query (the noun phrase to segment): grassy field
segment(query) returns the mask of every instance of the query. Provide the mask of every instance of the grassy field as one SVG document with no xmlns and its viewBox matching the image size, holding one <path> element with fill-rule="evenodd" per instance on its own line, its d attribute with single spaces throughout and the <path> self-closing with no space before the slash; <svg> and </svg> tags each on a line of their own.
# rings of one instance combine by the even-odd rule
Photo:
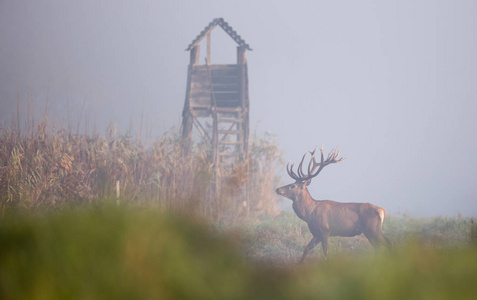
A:
<svg viewBox="0 0 477 300">
<path fill-rule="evenodd" d="M 252 223 L 226 227 L 211 224 L 190 215 L 166 214 L 157 209 L 133 208 L 122 208 L 112 204 L 102 204 L 63 210 L 59 212 L 37 212 L 19 213 L 3 218 L 0 222 L 0 299 L 323 299 L 474 299 L 477 294 L 477 248 L 472 242 L 470 220 L 463 218 L 438 218 L 416 219 L 405 216 L 390 216 L 384 231 L 395 244 L 395 254 L 384 251 L 375 253 L 363 237 L 347 238 L 332 238 L 329 258 L 324 260 L 319 247 L 315 249 L 303 266 L 296 264 L 310 236 L 304 223 L 291 213 L 284 213 L 275 217 L 264 217 Z"/>
<path fill-rule="evenodd" d="M 251 260 L 264 260 L 270 263 L 280 265 L 297 263 L 305 247 L 312 237 L 306 223 L 298 218 L 293 212 L 282 212 L 278 217 L 262 217 L 258 224 L 240 226 L 241 230 L 247 238 L 246 243 L 247 247 L 246 254 Z M 404 249 L 410 244 L 418 244 L 423 247 L 437 249 L 460 249 L 468 246 L 471 241 L 471 224 L 468 218 L 437 217 L 427 218 L 413 218 L 409 216 L 395 216 L 391 215 L 386 218 L 383 228 L 383 232 L 393 243 L 394 250 L 399 251 Z M 330 237 L 329 256 L 359 256 L 374 255 L 375 252 L 363 234 L 352 238 L 340 237 Z M 319 244 L 310 254 L 307 260 L 318 261 L 325 259 Z"/>
<path fill-rule="evenodd" d="M 0 299 L 331 299 L 474 299 L 477 295 L 477 260 L 476 231 L 468 218 L 454 217 L 413 218 L 407 215 L 388 216 L 384 224 L 384 234 L 393 242 L 395 251 L 374 251 L 363 236 L 348 238 L 330 238 L 329 259 L 324 260 L 320 245 L 310 253 L 304 265 L 296 265 L 311 236 L 306 224 L 291 212 L 277 213 L 277 195 L 272 191 L 280 184 L 274 169 L 281 160 L 280 151 L 270 135 L 252 137 L 249 160 L 218 180 L 223 189 L 210 198 L 210 188 L 215 175 L 209 161 L 210 149 L 204 144 L 197 144 L 190 155 L 182 155 L 180 135 L 175 130 L 147 144 L 129 135 L 117 134 L 112 125 L 104 135 L 75 135 L 66 129 L 56 129 L 46 119 L 39 124 L 28 123 L 26 132 L 20 130 L 19 125 L 0 130 Z M 235 191 L 246 191 L 246 206 L 243 196 L 237 197 Z"/>
</svg>

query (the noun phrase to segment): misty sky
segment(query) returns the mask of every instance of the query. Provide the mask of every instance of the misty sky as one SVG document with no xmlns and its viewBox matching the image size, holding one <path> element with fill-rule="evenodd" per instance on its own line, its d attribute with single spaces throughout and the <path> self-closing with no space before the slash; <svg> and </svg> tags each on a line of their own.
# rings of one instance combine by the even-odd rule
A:
<svg viewBox="0 0 477 300">
<path fill-rule="evenodd" d="M 326 152 L 338 145 L 346 161 L 328 167 L 311 183 L 310 192 L 317 199 L 330 199 L 345 202 L 369 202 L 384 207 L 390 214 L 407 212 L 416 216 L 441 215 L 477 215 L 477 102 L 477 1 L 191 1 L 64 1 L 56 0 L 34 1 L 0 0 L 0 127 L 8 126 L 18 98 L 23 116 L 29 101 L 36 118 L 42 116 L 49 102 L 50 117 L 58 124 L 82 131 L 95 127 L 100 132 L 112 121 L 123 130 L 138 128 L 141 119 L 153 137 L 180 125 L 185 93 L 189 53 L 183 50 L 213 18 L 223 17 L 254 50 L 246 52 L 248 58 L 252 129 L 272 132 L 284 153 L 284 160 L 298 162 L 305 151 L 324 143 Z M 235 44 L 217 27 L 212 33 L 212 63 L 235 63 Z M 282 169 L 284 183 L 292 182 Z"/>
</svg>

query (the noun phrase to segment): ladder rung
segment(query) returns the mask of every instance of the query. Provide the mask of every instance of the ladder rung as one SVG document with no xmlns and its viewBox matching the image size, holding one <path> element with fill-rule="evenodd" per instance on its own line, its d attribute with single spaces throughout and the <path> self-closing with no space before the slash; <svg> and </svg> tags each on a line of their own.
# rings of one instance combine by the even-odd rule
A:
<svg viewBox="0 0 477 300">
<path fill-rule="evenodd" d="M 221 134 L 241 134 L 241 131 L 239 130 L 219 130 L 218 133 Z"/>
<path fill-rule="evenodd" d="M 195 105 L 191 104 L 190 107 L 190 109 L 210 109 L 210 105 Z"/>
<path fill-rule="evenodd" d="M 238 107 L 234 107 L 230 108 L 226 107 L 217 107 L 216 110 L 218 112 L 238 112 L 242 111 L 242 108 Z"/>
<path fill-rule="evenodd" d="M 235 153 L 221 152 L 223 153 L 219 153 L 219 156 L 231 156 L 229 157 L 234 156 L 240 156 L 239 154 Z"/>
<path fill-rule="evenodd" d="M 243 143 L 240 141 L 220 141 L 219 144 L 222 145 L 239 145 Z"/>
<path fill-rule="evenodd" d="M 244 121 L 240 119 L 219 119 L 218 122 L 227 123 L 241 123 Z"/>
</svg>

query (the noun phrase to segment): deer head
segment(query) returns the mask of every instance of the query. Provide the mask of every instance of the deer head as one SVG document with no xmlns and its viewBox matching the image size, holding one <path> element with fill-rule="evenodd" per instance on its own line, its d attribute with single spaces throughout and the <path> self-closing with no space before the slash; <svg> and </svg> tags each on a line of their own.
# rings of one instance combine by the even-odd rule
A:
<svg viewBox="0 0 477 300">
<path fill-rule="evenodd" d="M 307 174 L 304 173 L 303 166 L 304 160 L 308 152 L 304 154 L 298 166 L 296 174 L 293 168 L 294 164 L 287 163 L 287 172 L 290 177 L 295 180 L 295 183 L 290 184 L 276 189 L 276 193 L 280 195 L 295 201 L 295 199 L 300 198 L 300 196 L 309 195 L 308 191 L 306 187 L 310 184 L 311 180 L 315 177 L 321 172 L 324 167 L 330 164 L 340 162 L 344 160 L 342 157 L 337 159 L 340 153 L 336 148 L 330 152 L 325 161 L 323 151 L 323 145 L 320 148 L 321 155 L 321 159 L 320 163 L 316 162 L 315 155 L 317 149 L 316 147 L 313 151 L 309 151 L 311 158 L 307 168 Z"/>
</svg>

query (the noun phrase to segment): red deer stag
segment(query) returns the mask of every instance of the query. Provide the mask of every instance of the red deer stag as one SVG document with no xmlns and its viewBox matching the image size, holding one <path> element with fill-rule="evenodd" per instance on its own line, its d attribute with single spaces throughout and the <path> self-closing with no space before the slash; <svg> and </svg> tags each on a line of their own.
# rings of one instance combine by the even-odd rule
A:
<svg viewBox="0 0 477 300">
<path fill-rule="evenodd" d="M 329 237 L 334 236 L 351 237 L 363 233 L 376 250 L 381 244 L 391 249 L 391 243 L 382 235 L 382 226 L 386 213 L 384 209 L 368 203 L 343 203 L 326 200 L 314 200 L 311 196 L 307 188 L 313 178 L 319 174 L 325 166 L 343 161 L 342 157 L 337 159 L 339 152 L 336 148 L 330 152 L 326 160 L 324 159 L 323 150 L 321 146 L 321 163 L 316 162 L 315 157 L 316 147 L 314 151 L 310 151 L 311 157 L 307 170 L 308 174 L 305 174 L 303 170 L 303 163 L 307 153 L 306 152 L 297 168 L 297 174 L 293 170 L 294 163 L 290 167 L 287 163 L 287 171 L 290 177 L 296 182 L 276 189 L 276 193 L 293 201 L 293 208 L 298 217 L 307 222 L 309 229 L 312 233 L 313 237 L 305 249 L 300 261 L 302 263 L 310 250 L 311 250 L 320 242 L 322 243 L 323 251 L 326 258 L 328 251 Z"/>
</svg>

